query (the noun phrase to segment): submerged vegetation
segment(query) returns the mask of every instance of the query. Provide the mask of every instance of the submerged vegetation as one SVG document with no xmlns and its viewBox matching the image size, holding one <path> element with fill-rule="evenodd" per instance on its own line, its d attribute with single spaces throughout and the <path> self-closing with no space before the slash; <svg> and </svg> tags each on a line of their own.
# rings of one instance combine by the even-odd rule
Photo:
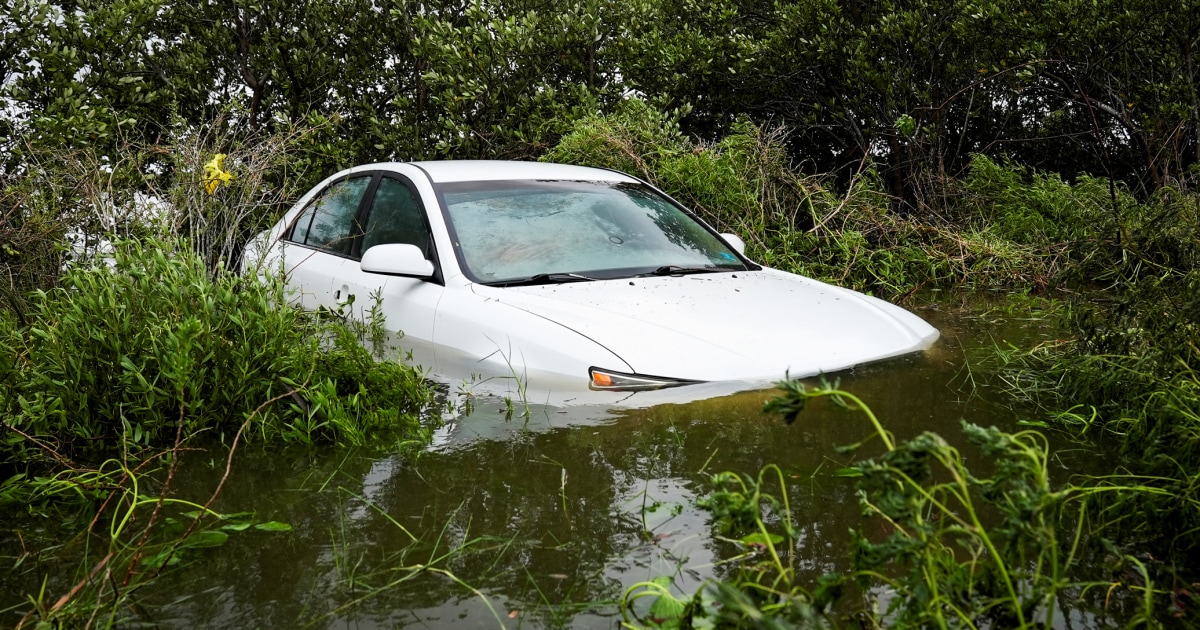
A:
<svg viewBox="0 0 1200 630">
<path fill-rule="evenodd" d="M 851 413 L 862 414 L 873 429 L 868 439 L 848 449 L 858 450 L 877 439 L 883 453 L 845 467 L 838 474 L 855 480 L 863 523 L 852 531 L 851 570 L 806 583 L 798 577 L 796 567 L 805 560 L 794 553 L 797 531 L 793 524 L 821 506 L 790 502 L 781 469 L 771 464 L 754 477 L 725 472 L 711 476 L 712 493 L 699 504 L 710 512 L 721 534 L 743 551 L 722 575 L 682 598 L 658 581 L 636 584 L 626 592 L 623 607 L 627 624 L 649 627 L 964 627 L 1057 627 L 1076 609 L 1104 614 L 1131 626 L 1156 626 L 1170 616 L 1192 619 L 1190 610 L 1197 602 L 1188 585 L 1189 570 L 1148 556 L 1122 532 L 1133 512 L 1112 505 L 1176 499 L 1172 491 L 1157 484 L 1161 479 L 1127 474 L 1064 484 L 1050 479 L 1050 445 L 1043 434 L 1030 430 L 1010 432 L 963 423 L 964 436 L 985 460 L 969 467 L 961 451 L 931 432 L 897 443 L 871 411 L 854 394 L 830 388 L 812 389 L 794 381 L 781 383 L 781 395 L 766 406 L 791 422 L 815 399 L 823 398 Z"/>
<path fill-rule="evenodd" d="M 67 269 L 57 288 L 30 295 L 22 316 L 0 319 L 0 345 L 8 350 L 0 360 L 0 405 L 4 432 L 0 504 L 11 519 L 49 520 L 67 527 L 36 527 L 21 544 L 46 545 L 46 551 L 16 560 L 15 572 L 54 564 L 59 538 L 77 541 L 66 546 L 68 557 L 82 554 L 82 575 L 67 585 L 58 577 L 49 583 L 61 590 L 28 594 L 30 606 L 19 625 L 42 623 L 110 626 L 125 623 L 138 610 L 132 595 L 159 573 L 245 531 L 272 532 L 290 530 L 288 524 L 257 520 L 253 513 L 222 514 L 210 509 L 225 483 L 238 443 L 342 444 L 424 445 L 429 439 L 431 389 L 413 368 L 391 361 L 379 361 L 363 343 L 381 342 L 379 321 L 353 322 L 335 313 L 314 317 L 287 303 L 281 282 L 221 272 L 211 276 L 202 259 L 179 241 L 149 240 L 116 242 L 104 265 Z M 175 495 L 176 468 L 188 450 L 227 447 L 226 473 L 207 500 L 199 503 Z"/>
</svg>

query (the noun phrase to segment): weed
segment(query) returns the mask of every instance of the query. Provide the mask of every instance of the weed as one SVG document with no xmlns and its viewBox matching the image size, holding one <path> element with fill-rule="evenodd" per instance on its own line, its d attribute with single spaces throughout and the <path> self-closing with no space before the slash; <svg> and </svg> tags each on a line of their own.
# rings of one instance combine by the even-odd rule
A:
<svg viewBox="0 0 1200 630">
<path fill-rule="evenodd" d="M 253 512 L 221 514 L 208 509 L 216 492 L 205 506 L 168 496 L 177 460 L 165 453 L 149 459 L 135 469 L 116 459 L 104 461 L 96 469 L 64 471 L 51 478 L 6 485 L 0 496 L 0 505 L 24 504 L 39 512 L 70 510 L 70 504 L 91 506 L 90 519 L 83 527 L 84 559 L 80 577 L 56 599 L 51 600 L 46 578 L 39 592 L 28 596 L 28 607 L 17 627 L 118 625 L 137 622 L 141 613 L 135 598 L 137 590 L 166 570 L 181 566 L 207 549 L 223 545 L 229 537 L 246 531 L 287 532 L 291 526 L 275 521 L 259 521 Z M 172 459 L 165 480 L 157 494 L 146 493 L 154 469 L 149 465 L 161 459 Z M 13 570 L 37 570 L 19 561 Z M 49 558 L 56 553 L 51 547 L 38 553 Z"/>
<path fill-rule="evenodd" d="M 61 288 L 35 294 L 30 303 L 31 326 L 0 329 L 7 352 L 0 368 L 0 403 L 5 431 L 4 448 L 9 461 L 57 460 L 61 464 L 117 447 L 135 451 L 161 445 L 179 430 L 187 437 L 202 431 L 228 432 L 238 427 L 263 400 L 281 400 L 257 416 L 250 432 L 266 439 L 310 442 L 317 439 L 360 444 L 367 432 L 383 429 L 420 433 L 415 413 L 431 395 L 416 372 L 395 362 L 377 362 L 359 342 L 357 333 L 339 321 L 308 316 L 285 304 L 282 285 L 223 274 L 211 279 L 199 257 L 171 241 L 130 242 L 116 246 L 112 267 L 74 268 L 65 274 Z"/>
<path fill-rule="evenodd" d="M 1122 550 L 1104 538 L 1116 521 L 1115 512 L 1090 512 L 1101 496 L 1124 501 L 1169 495 L 1143 478 L 1115 477 L 1093 485 L 1052 487 L 1048 470 L 1049 446 L 1043 435 L 1033 431 L 1010 433 L 963 423 L 964 435 L 986 455 L 991 473 L 984 477 L 968 468 L 960 451 L 932 432 L 896 444 L 866 406 L 851 393 L 830 388 L 810 390 L 796 383 L 783 383 L 783 398 L 771 402 L 770 408 L 793 419 L 813 398 L 826 397 L 852 411 L 864 413 L 886 452 L 839 471 L 856 482 L 866 524 L 853 531 L 852 568 L 848 573 L 823 576 L 813 584 L 798 583 L 788 550 L 794 537 L 793 511 L 782 476 L 777 466 L 767 466 L 755 477 L 723 473 L 712 476 L 713 493 L 699 504 L 713 514 L 719 532 L 730 534 L 743 549 L 732 576 L 711 582 L 689 597 L 673 594 L 669 577 L 641 583 L 628 589 L 621 605 L 626 624 L 659 627 L 812 627 L 839 626 L 847 613 L 868 627 L 1052 627 L 1062 620 L 1059 600 L 1104 589 L 1107 599 L 1130 606 L 1132 618 L 1147 623 L 1174 595 L 1156 586 L 1156 573 L 1143 559 Z M 1118 575 L 1135 574 L 1136 579 L 1112 579 L 1109 574 L 1081 577 L 1083 555 L 1097 546 L 1108 551 Z M 637 601 L 649 597 L 653 603 L 643 615 Z M 778 484 L 778 496 L 767 492 L 767 479 Z"/>
<path fill-rule="evenodd" d="M 469 592 L 480 599 L 499 625 L 503 626 L 502 618 L 487 595 L 456 576 L 451 566 L 469 556 L 493 556 L 495 564 L 512 544 L 512 540 L 470 535 L 470 522 L 460 527 L 454 521 L 457 511 L 451 513 L 446 522 L 428 532 L 414 531 L 401 524 L 385 510 L 365 497 L 340 489 L 347 496 L 363 504 L 403 534 L 408 541 L 402 548 L 386 552 L 381 562 L 368 564 L 362 555 L 354 555 L 353 545 L 346 537 L 347 523 L 341 523 L 339 531 L 333 533 L 334 563 L 340 580 L 338 587 L 350 595 L 350 599 L 307 624 L 315 626 L 398 590 L 415 587 L 414 583 L 435 576 Z"/>
<path fill-rule="evenodd" d="M 1010 394 L 1043 410 L 1042 425 L 1104 442 L 1113 455 L 1115 476 L 1094 481 L 1106 484 L 1120 475 L 1137 475 L 1145 485 L 1163 492 L 1101 496 L 1093 509 L 1124 515 L 1113 522 L 1111 535 L 1135 541 L 1155 557 L 1170 558 L 1181 566 L 1195 566 L 1194 558 L 1200 551 L 1194 537 L 1183 533 L 1200 529 L 1200 478 L 1193 464 L 1200 455 L 1200 334 L 1200 275 L 1194 267 L 1164 268 L 1157 264 L 1190 249 L 1190 266 L 1200 263 L 1194 244 L 1159 238 L 1154 249 L 1105 263 L 1109 278 L 1120 279 L 1105 290 L 1092 290 L 1069 301 L 1059 317 L 1070 336 L 1055 343 L 999 354 L 997 368 Z M 1136 231 L 1126 233 L 1126 244 L 1146 241 Z M 1196 237 L 1195 228 L 1181 232 Z"/>
</svg>

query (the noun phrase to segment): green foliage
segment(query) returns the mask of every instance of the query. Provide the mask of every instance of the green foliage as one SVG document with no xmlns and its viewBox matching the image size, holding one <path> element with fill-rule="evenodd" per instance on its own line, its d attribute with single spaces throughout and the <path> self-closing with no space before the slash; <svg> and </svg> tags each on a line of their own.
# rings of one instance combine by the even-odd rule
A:
<svg viewBox="0 0 1200 630">
<path fill-rule="evenodd" d="M 230 435 L 244 423 L 263 439 L 360 443 L 367 432 L 386 429 L 413 436 L 422 432 L 414 414 L 428 398 L 428 391 L 416 372 L 395 362 L 375 362 L 353 331 L 336 318 L 312 319 L 286 304 L 281 285 L 225 274 L 210 278 L 200 259 L 181 246 L 162 241 L 130 242 L 117 246 L 110 267 L 73 268 L 66 273 L 60 288 L 36 294 L 30 301 L 30 326 L 22 329 L 9 322 L 2 332 L 5 355 L 0 382 L 0 402 L 4 416 L 6 457 L 27 460 L 40 457 L 75 458 L 91 450 L 136 449 L 169 444 L 179 430 L 185 437 L 204 431 Z"/>
<path fill-rule="evenodd" d="M 1013 396 L 1037 404 L 1045 411 L 1047 424 L 1078 435 L 1110 441 L 1121 469 L 1147 477 L 1143 483 L 1163 492 L 1130 498 L 1102 496 L 1096 508 L 1126 514 L 1120 528 L 1126 537 L 1143 541 L 1159 556 L 1177 558 L 1181 566 L 1193 566 L 1200 549 L 1191 533 L 1200 528 L 1200 477 L 1192 464 L 1200 454 L 1200 310 L 1200 276 L 1193 270 L 1186 273 L 1175 272 L 1123 282 L 1107 293 L 1072 301 L 1063 318 L 1073 335 L 1069 340 L 1004 357 L 1002 372 Z"/>
<path fill-rule="evenodd" d="M 964 193 L 959 211 L 964 222 L 978 226 L 979 233 L 1023 247 L 1030 247 L 1040 254 L 1044 281 L 1077 286 L 1113 287 L 1159 276 L 1166 280 L 1178 271 L 1188 269 L 1200 259 L 1196 225 L 1200 215 L 1195 195 L 1166 188 L 1149 200 L 1139 201 L 1123 187 L 1083 175 L 1071 185 L 1052 173 L 1041 172 L 1010 163 L 997 163 L 979 154 L 972 160 L 970 173 L 960 181 Z"/>
<path fill-rule="evenodd" d="M 615 25 L 605 21 L 601 3 L 591 0 L 564 3 L 550 13 L 518 2 L 500 4 L 472 1 L 448 11 L 423 9 L 409 3 L 391 10 L 393 15 L 410 23 L 413 34 L 411 53 L 419 61 L 421 93 L 416 103 L 428 121 L 416 122 L 423 133 L 421 154 L 433 157 L 529 157 L 549 139 L 559 136 L 569 122 L 597 109 L 600 98 L 618 70 L 606 51 Z"/>
<path fill-rule="evenodd" d="M 613 113 L 608 115 L 595 115 L 576 121 L 570 132 L 560 139 L 557 145 L 541 157 L 542 161 L 567 163 L 614 169 L 649 179 L 657 169 L 653 168 L 664 157 L 671 158 L 686 152 L 691 148 L 691 143 L 680 131 L 678 125 L 678 112 L 673 116 L 661 112 L 643 100 L 629 99 L 620 102 Z"/>
<path fill-rule="evenodd" d="M 962 423 L 966 437 L 986 460 L 969 468 L 962 453 L 936 434 L 926 433 L 896 444 L 861 401 L 848 392 L 829 389 L 810 390 L 797 383 L 783 383 L 781 396 L 769 408 L 782 414 L 798 414 L 814 398 L 823 397 L 867 415 L 886 452 L 843 469 L 840 474 L 855 480 L 865 523 L 853 532 L 852 564 L 849 573 L 824 576 L 811 585 L 798 581 L 789 547 L 794 538 L 791 519 L 803 519 L 804 506 L 788 508 L 786 487 L 774 464 L 765 468 L 756 479 L 724 473 L 713 476 L 714 492 L 699 504 L 713 513 L 718 529 L 742 537 L 737 542 L 747 549 L 730 575 L 705 585 L 689 598 L 673 595 L 668 578 L 637 584 L 624 595 L 623 609 L 627 624 L 654 627 L 881 627 L 1042 628 L 1060 624 L 1064 613 L 1058 608 L 1065 599 L 1103 591 L 1106 604 L 1123 607 L 1132 623 L 1156 624 L 1156 612 L 1174 603 L 1176 594 L 1156 588 L 1156 578 L 1170 577 L 1171 567 L 1153 566 L 1105 538 L 1117 533 L 1131 503 L 1171 495 L 1134 477 L 1110 478 L 1094 484 L 1053 487 L 1049 472 L 1050 451 L 1046 437 L 1034 431 L 1009 432 Z M 1095 575 L 1081 575 L 1088 554 L 1099 548 L 1111 558 Z M 779 498 L 767 493 L 763 476 L 779 477 Z M 1121 507 L 1093 512 L 1090 507 L 1111 496 Z M 634 609 L 643 596 L 655 603 L 643 618 Z"/>
<path fill-rule="evenodd" d="M 1066 183 L 1057 174 L 1038 172 L 1009 163 L 998 163 L 982 155 L 972 157 L 970 172 L 961 182 L 969 197 L 966 202 L 979 210 L 971 217 L 999 237 L 1010 241 L 1044 247 L 1062 244 L 1097 234 L 1097 228 L 1112 221 L 1107 185 L 1084 176 L 1076 186 Z M 1123 195 L 1125 204 L 1133 205 L 1127 194 Z"/>
<path fill-rule="evenodd" d="M 92 146 L 108 147 L 141 125 L 164 120 L 173 96 L 161 83 L 149 79 L 156 61 L 147 40 L 156 30 L 154 26 L 160 0 L 122 0 L 117 2 L 85 3 L 81 6 L 14 0 L 4 3 L 5 20 L 0 25 L 7 41 L 9 33 L 21 33 L 14 43 L 21 47 L 4 58 L 15 67 L 5 68 L 3 95 L 13 99 L 18 117 L 7 121 L 30 146 L 18 142 L 0 165 L 1 172 L 10 173 L 19 170 L 11 158 L 22 156 L 30 148 L 70 151 Z"/>
<path fill-rule="evenodd" d="M 101 462 L 97 468 L 62 471 L 49 478 L 13 478 L 0 485 L 0 504 L 14 514 L 24 512 L 43 517 L 51 524 L 74 511 L 76 519 L 62 523 L 77 540 L 86 539 L 82 552 L 81 578 L 62 597 L 50 598 L 45 581 L 40 592 L 27 594 L 29 607 L 17 627 L 64 627 L 89 626 L 114 627 L 136 621 L 139 612 L 134 597 L 138 589 L 164 571 L 181 566 L 203 555 L 207 549 L 224 545 L 231 536 L 252 536 L 291 531 L 290 525 L 276 521 L 264 521 L 252 512 L 222 514 L 192 502 L 168 496 L 166 486 L 156 495 L 150 491 L 152 474 L 162 472 L 144 465 L 133 468 L 114 458 Z M 57 533 L 52 526 L 34 529 L 29 543 L 36 546 L 29 556 L 41 561 L 51 561 L 74 546 L 49 544 Z M 13 572 L 38 570 L 41 563 L 22 556 L 12 568 Z M 167 475 L 167 487 L 174 474 L 172 469 Z"/>
<path fill-rule="evenodd" d="M 92 146 L 76 150 L 28 149 L 23 174 L 0 189 L 0 267 L 10 299 L 29 290 L 54 286 L 63 269 L 71 262 L 90 261 L 107 249 L 110 239 L 142 237 L 166 233 L 182 237 L 203 260 L 210 274 L 237 268 L 246 241 L 278 219 L 310 181 L 302 168 L 304 148 L 321 130 L 302 127 L 284 129 L 276 133 L 235 133 L 219 122 L 205 131 L 176 120 L 162 144 L 120 141 L 105 155 Z M 217 154 L 226 154 L 225 168 L 232 172 L 230 181 L 208 194 L 203 184 L 203 165 Z"/>
<path fill-rule="evenodd" d="M 698 501 L 698 505 L 713 514 L 718 531 L 723 535 L 743 535 L 743 541 L 762 541 L 757 544 L 776 544 L 783 539 L 770 534 L 764 529 L 759 528 L 764 520 L 764 509 L 777 516 L 769 520 L 780 520 L 786 540 L 792 540 L 796 537 L 786 496 L 782 472 L 775 465 L 762 468 L 757 478 L 740 477 L 729 472 L 714 474 L 710 481 L 717 490 L 709 497 Z M 773 496 L 762 492 L 763 477 L 772 472 L 779 482 L 783 503 Z"/>
<path fill-rule="evenodd" d="M 892 533 L 883 542 L 874 542 L 860 532 L 855 533 L 854 565 L 861 578 L 891 565 L 902 572 L 893 584 L 906 595 L 883 614 L 891 621 L 902 626 L 945 625 L 958 622 L 979 625 L 983 618 L 1007 627 L 1029 627 L 1039 618 L 1052 625 L 1058 590 L 1066 586 L 1062 573 L 1074 559 L 1057 557 L 1061 551 L 1056 515 L 1067 495 L 1051 491 L 1046 466 L 1048 449 L 1043 437 L 1033 432 L 1009 434 L 964 424 L 968 439 L 982 446 L 985 453 L 995 459 L 995 470 L 989 478 L 977 478 L 967 468 L 960 453 L 937 435 L 927 433 L 905 442 L 880 458 L 855 466 L 850 472 L 859 476 L 860 499 L 866 512 L 884 519 Z M 984 524 L 987 507 L 1000 512 L 999 523 Z"/>
<path fill-rule="evenodd" d="M 1019 7 L 968 0 L 837 2 L 578 0 L 553 5 L 525 0 L 295 3 L 278 0 L 215 0 L 202 5 L 168 0 L 63 3 L 5 0 L 0 15 L 0 98 L 11 105 L 0 112 L 0 174 L 19 175 L 27 150 L 94 148 L 100 155 L 132 137 L 157 142 L 177 116 L 190 125 L 208 125 L 233 103 L 243 112 L 232 124 L 238 133 L 256 133 L 308 122 L 324 130 L 308 157 L 319 172 L 367 161 L 437 157 L 536 156 L 579 118 L 604 111 L 632 93 L 667 111 L 688 112 L 680 121 L 685 132 L 712 141 L 729 134 L 743 117 L 788 131 L 788 159 L 837 176 L 844 187 L 866 158 L 875 159 L 880 182 L 898 204 L 920 212 L 941 206 L 941 189 L 978 153 L 1011 158 L 1072 179 L 1079 173 L 1117 178 L 1143 198 L 1160 189 L 1194 187 L 1200 113 L 1196 103 L 1196 0 L 1167 3 L 1156 0 L 1046 3 Z"/>
<path fill-rule="evenodd" d="M 1198 67 L 1194 62 L 1195 2 L 1070 2 L 1014 6 L 970 0 L 930 0 L 919 2 L 715 2 L 659 2 L 650 23 L 630 31 L 628 47 L 642 56 L 620 66 L 630 86 L 657 102 L 695 106 L 683 128 L 710 139 L 726 132 L 740 113 L 786 127 L 791 134 L 790 157 L 811 163 L 820 172 L 839 172 L 844 183 L 864 156 L 874 157 L 890 195 L 921 212 L 941 206 L 940 191 L 947 178 L 963 172 L 973 153 L 1012 157 L 1071 178 L 1081 172 L 1123 179 L 1134 191 L 1154 190 L 1187 179 L 1195 154 L 1198 113 L 1195 94 Z"/>
<path fill-rule="evenodd" d="M 1019 353 L 1002 355 L 1002 374 L 1013 396 L 1042 406 L 1050 424 L 1080 435 L 1104 431 L 1114 438 L 1122 468 L 1153 478 L 1144 483 L 1167 493 L 1141 496 L 1133 503 L 1104 496 L 1105 509 L 1130 510 L 1122 526 L 1130 537 L 1146 540 L 1158 554 L 1189 557 L 1200 550 L 1191 537 L 1176 534 L 1200 527 L 1197 490 L 1200 480 L 1188 464 L 1200 456 L 1200 283 L 1200 207 L 1194 195 L 1167 188 L 1147 201 L 1137 202 L 1124 191 L 1084 178 L 1070 187 L 1052 177 L 1033 175 L 1033 183 L 1020 182 L 1021 173 L 1012 167 L 1000 168 L 979 158 L 980 178 L 973 174 L 968 184 L 979 188 L 978 204 L 1016 224 L 1053 224 L 1037 238 L 1058 239 L 1060 278 L 1083 290 L 1070 298 L 1061 312 L 1066 339 Z"/>
</svg>

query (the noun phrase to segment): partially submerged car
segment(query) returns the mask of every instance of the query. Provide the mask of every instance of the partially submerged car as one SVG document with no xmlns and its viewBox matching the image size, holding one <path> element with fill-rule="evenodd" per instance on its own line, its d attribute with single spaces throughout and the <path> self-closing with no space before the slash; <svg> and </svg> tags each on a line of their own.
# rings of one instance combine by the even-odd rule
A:
<svg viewBox="0 0 1200 630">
<path fill-rule="evenodd" d="M 340 172 L 313 188 L 272 228 L 251 241 L 244 258 L 261 272 L 281 271 L 302 307 L 337 309 L 352 299 L 356 309 L 368 305 L 377 291 L 387 330 L 403 332 L 398 344 L 415 363 L 442 380 L 512 378 L 540 390 L 640 390 L 718 381 L 758 384 L 825 373 L 925 349 L 937 339 L 939 331 L 906 310 L 870 296 L 755 264 L 745 256 L 743 242 L 733 234 L 720 234 L 662 192 L 632 176 L 609 170 L 554 164 L 489 160 L 370 164 Z"/>
</svg>

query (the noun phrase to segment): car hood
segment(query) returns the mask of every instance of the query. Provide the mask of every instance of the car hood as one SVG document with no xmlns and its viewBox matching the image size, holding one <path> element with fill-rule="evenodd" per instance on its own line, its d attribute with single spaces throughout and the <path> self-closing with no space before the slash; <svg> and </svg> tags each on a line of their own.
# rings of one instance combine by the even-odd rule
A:
<svg viewBox="0 0 1200 630">
<path fill-rule="evenodd" d="M 597 342 L 621 358 L 638 374 L 702 381 L 731 380 L 767 381 L 826 373 L 927 348 L 938 338 L 938 331 L 908 311 L 875 298 L 799 276 L 765 268 L 760 271 L 609 280 L 504 288 L 474 285 L 474 292 L 561 324 Z M 621 371 L 624 366 L 593 366 Z"/>
</svg>

